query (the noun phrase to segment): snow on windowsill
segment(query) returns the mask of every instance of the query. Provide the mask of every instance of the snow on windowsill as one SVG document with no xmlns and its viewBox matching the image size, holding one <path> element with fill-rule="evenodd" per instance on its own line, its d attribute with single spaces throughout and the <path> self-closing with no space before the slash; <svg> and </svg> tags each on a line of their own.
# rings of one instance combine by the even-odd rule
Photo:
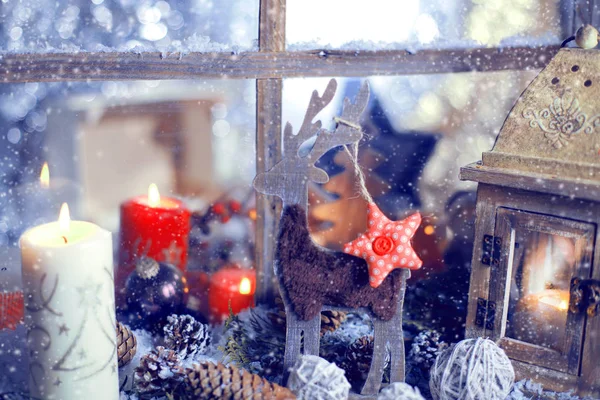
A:
<svg viewBox="0 0 600 400">
<path fill-rule="evenodd" d="M 49 54 L 53 53 L 68 54 L 84 53 L 89 52 L 108 53 L 115 52 L 141 54 L 151 52 L 160 52 L 164 58 L 171 54 L 176 53 L 184 55 L 194 52 L 201 53 L 213 53 L 217 52 L 237 54 L 241 52 L 245 52 L 258 51 L 257 41 L 251 46 L 241 46 L 233 45 L 211 41 L 210 37 L 201 35 L 195 33 L 182 41 L 178 40 L 173 41 L 169 46 L 157 46 L 151 43 L 146 44 L 136 41 L 134 46 L 126 44 L 116 47 L 106 46 L 98 43 L 84 47 L 71 43 L 62 43 L 61 47 L 49 46 L 41 48 L 24 48 L 19 50 L 0 48 L 0 55 L 27 54 Z"/>
<path fill-rule="evenodd" d="M 556 45 L 560 44 L 562 39 L 556 35 L 550 34 L 546 34 L 538 37 L 522 36 L 511 37 L 504 40 L 496 46 L 486 46 L 476 41 L 467 39 L 461 40 L 457 40 L 437 39 L 430 43 L 423 43 L 414 41 L 410 42 L 392 42 L 359 40 L 351 41 L 338 45 L 332 45 L 319 40 L 304 42 L 289 43 L 286 47 L 287 51 L 303 51 L 320 49 L 325 50 L 360 50 L 367 51 L 390 50 L 404 50 L 410 53 L 414 53 L 424 50 L 437 50 L 460 49 L 495 47 L 501 48 L 506 47 L 536 47 Z"/>
</svg>

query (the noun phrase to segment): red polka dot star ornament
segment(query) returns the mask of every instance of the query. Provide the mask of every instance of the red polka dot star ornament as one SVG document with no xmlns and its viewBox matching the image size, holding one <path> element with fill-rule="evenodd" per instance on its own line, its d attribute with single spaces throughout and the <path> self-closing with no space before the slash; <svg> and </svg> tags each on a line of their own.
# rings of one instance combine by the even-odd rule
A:
<svg viewBox="0 0 600 400">
<path fill-rule="evenodd" d="M 399 268 L 414 270 L 421 268 L 422 261 L 413 249 L 410 241 L 421 223 L 421 216 L 418 212 L 400 221 L 392 221 L 383 214 L 375 203 L 371 202 L 367 210 L 368 224 L 368 230 L 360 235 L 357 239 L 344 245 L 344 252 L 365 259 L 368 265 L 370 285 L 374 288 L 378 288 L 392 270 Z"/>
</svg>

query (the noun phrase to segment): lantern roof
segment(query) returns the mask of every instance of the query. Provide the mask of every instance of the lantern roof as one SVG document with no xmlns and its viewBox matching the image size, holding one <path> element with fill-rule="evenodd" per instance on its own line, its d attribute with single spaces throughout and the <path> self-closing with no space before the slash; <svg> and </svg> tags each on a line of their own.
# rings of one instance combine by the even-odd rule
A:
<svg viewBox="0 0 600 400">
<path fill-rule="evenodd" d="M 560 50 L 521 95 L 506 118 L 492 150 L 483 153 L 482 162 L 461 169 L 461 179 L 478 181 L 547 192 L 563 192 L 558 190 L 565 184 L 583 186 L 594 191 L 595 200 L 600 199 L 600 51 L 569 48 Z M 486 177 L 485 174 L 495 174 L 496 178 Z"/>
</svg>

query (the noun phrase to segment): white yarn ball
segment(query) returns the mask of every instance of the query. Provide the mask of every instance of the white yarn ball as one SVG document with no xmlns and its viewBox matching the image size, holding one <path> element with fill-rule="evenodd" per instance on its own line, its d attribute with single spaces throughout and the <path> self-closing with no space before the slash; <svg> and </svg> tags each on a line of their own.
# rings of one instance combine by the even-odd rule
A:
<svg viewBox="0 0 600 400">
<path fill-rule="evenodd" d="M 306 355 L 302 355 L 298 360 L 292 369 L 288 381 L 288 388 L 297 396 L 298 400 L 347 400 L 351 386 L 345 376 L 344 370 L 318 356 Z"/>
<path fill-rule="evenodd" d="M 510 361 L 503 350 L 492 341 L 487 339 L 478 338 L 464 340 L 443 351 L 438 357 L 430 372 L 430 388 L 433 398 L 437 400 L 504 400 L 509 394 L 515 379 L 514 370 Z"/>
<path fill-rule="evenodd" d="M 419 389 L 402 382 L 397 382 L 391 384 L 382 390 L 378 395 L 377 400 L 425 400 L 423 396 L 420 393 Z"/>
</svg>

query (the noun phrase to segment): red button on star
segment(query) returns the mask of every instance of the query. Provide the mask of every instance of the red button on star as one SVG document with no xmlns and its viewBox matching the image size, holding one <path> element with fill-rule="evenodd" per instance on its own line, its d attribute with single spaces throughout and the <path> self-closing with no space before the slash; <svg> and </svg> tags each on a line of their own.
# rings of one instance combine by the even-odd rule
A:
<svg viewBox="0 0 600 400">
<path fill-rule="evenodd" d="M 378 236 L 373 242 L 372 248 L 375 253 L 382 256 L 391 252 L 394 246 L 394 242 L 391 238 L 384 236 Z"/>
<path fill-rule="evenodd" d="M 393 269 L 400 268 L 419 269 L 423 263 L 412 248 L 410 241 L 421 222 L 420 214 L 416 213 L 401 221 L 391 221 L 380 211 L 376 204 L 370 203 L 368 211 L 368 230 L 353 241 L 344 245 L 344 252 L 363 258 L 367 261 L 369 272 L 370 285 L 375 288 L 379 286 Z"/>
</svg>

